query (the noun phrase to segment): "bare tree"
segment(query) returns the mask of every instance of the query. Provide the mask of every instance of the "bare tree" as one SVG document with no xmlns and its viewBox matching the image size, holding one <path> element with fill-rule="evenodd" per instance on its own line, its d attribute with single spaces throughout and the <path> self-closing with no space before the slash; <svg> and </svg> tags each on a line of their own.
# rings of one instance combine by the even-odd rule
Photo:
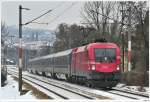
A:
<svg viewBox="0 0 150 102">
<path fill-rule="evenodd" d="M 1 43 L 5 43 L 3 42 L 7 41 L 8 37 L 9 34 L 8 29 L 5 23 L 3 22 L 1 22 Z"/>
<path fill-rule="evenodd" d="M 68 44 L 69 39 L 68 41 L 69 38 L 67 30 L 68 32 L 68 25 L 64 23 L 63 23 L 59 25 L 56 32 L 56 42 L 55 40 L 53 47 L 54 45 L 54 52 L 56 52 L 68 49 L 68 46 L 69 42 Z"/>
<path fill-rule="evenodd" d="M 113 16 L 111 15 L 115 13 L 111 13 L 116 7 L 115 8 L 116 2 L 106 1 L 108 2 L 100 1 L 95 1 L 93 2 L 86 2 L 83 9 L 81 13 L 85 22 L 86 22 L 91 26 L 97 29 L 98 33 L 103 37 L 109 33 L 109 22 L 110 24 L 109 20 L 110 21 L 108 17 L 106 16 Z M 114 14 L 113 17 L 115 17 Z"/>
<path fill-rule="evenodd" d="M 142 53 L 135 57 L 141 58 L 140 59 L 139 61 L 138 59 L 136 63 L 135 66 L 137 69 L 137 70 L 142 71 L 140 70 L 145 71 L 147 70 L 149 66 L 148 65 L 148 54 L 149 44 L 149 40 L 148 38 L 149 34 L 147 33 L 150 33 L 146 31 L 148 31 L 149 24 L 145 21 L 147 20 L 148 22 L 148 16 L 149 12 L 147 7 L 146 6 L 146 2 L 138 2 L 138 4 L 137 2 L 135 6 L 134 4 L 135 12 L 136 12 L 134 16 L 135 23 L 136 21 L 137 23 L 135 27 L 136 27 L 136 36 L 133 38 L 135 38 L 135 42 L 136 42 L 135 46 L 137 49 L 141 49 L 137 52 Z M 136 45 L 137 43 L 138 45 L 138 46 Z"/>
<path fill-rule="evenodd" d="M 131 33 L 132 49 L 132 61 L 131 59 L 132 65 L 132 72 L 136 72 L 140 74 L 141 74 L 139 78 L 138 75 L 135 75 L 136 78 L 133 80 L 131 80 L 131 83 L 133 83 L 138 80 L 138 84 L 140 85 L 144 85 L 147 84 L 147 72 L 146 72 L 149 68 L 149 63 L 148 58 L 149 52 L 148 48 L 149 50 L 149 38 L 148 40 L 149 33 L 149 29 L 148 31 L 149 26 L 148 22 L 149 20 L 148 16 L 149 12 L 148 8 L 147 3 L 146 1 L 142 1 L 136 2 L 129 1 L 127 2 L 121 2 L 124 4 L 120 4 L 123 6 L 124 10 L 121 12 L 125 14 L 122 15 L 123 20 L 122 31 L 127 32 L 128 32 L 129 29 L 131 29 Z M 125 41 L 125 45 L 127 45 L 127 42 L 126 42 L 128 38 L 127 33 L 126 34 L 124 37 Z M 134 77 L 131 75 L 128 80 L 132 79 Z M 131 24 L 129 21 L 129 16 L 131 19 Z M 130 28 L 128 27 L 130 24 Z"/>
</svg>

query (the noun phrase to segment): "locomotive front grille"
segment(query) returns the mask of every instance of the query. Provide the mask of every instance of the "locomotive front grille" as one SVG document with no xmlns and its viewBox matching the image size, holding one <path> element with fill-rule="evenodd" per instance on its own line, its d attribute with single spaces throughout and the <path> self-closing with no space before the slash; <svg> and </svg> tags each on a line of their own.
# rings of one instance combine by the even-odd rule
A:
<svg viewBox="0 0 150 102">
<path fill-rule="evenodd" d="M 91 79 L 96 80 L 109 81 L 116 80 L 120 79 L 120 73 L 119 72 L 107 73 L 103 73 L 93 72 L 90 74 L 91 78 Z"/>
</svg>

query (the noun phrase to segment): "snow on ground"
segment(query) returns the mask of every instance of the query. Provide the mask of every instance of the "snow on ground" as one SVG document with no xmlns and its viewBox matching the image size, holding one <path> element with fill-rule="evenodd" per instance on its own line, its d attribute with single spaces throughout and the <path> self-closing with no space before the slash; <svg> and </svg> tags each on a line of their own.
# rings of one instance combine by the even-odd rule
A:
<svg viewBox="0 0 150 102">
<path fill-rule="evenodd" d="M 120 83 L 115 87 L 117 88 L 128 91 L 135 92 L 141 94 L 149 95 L 149 91 L 150 93 L 149 88 L 150 87 L 143 87 L 144 88 L 140 89 L 142 87 L 139 86 L 128 86 L 124 84 Z M 7 65 L 8 68 L 12 69 L 16 69 L 16 65 Z M 26 72 L 25 70 L 24 74 L 28 74 L 27 70 Z"/>
<path fill-rule="evenodd" d="M 20 96 L 20 94 L 18 90 L 18 82 L 16 82 L 9 74 L 7 77 L 7 84 L 3 87 L 1 87 L 0 92 L 0 99 L 3 99 L 1 100 L 6 99 L 36 99 L 36 97 L 32 95 L 32 93 L 33 92 L 29 91 L 25 94 Z"/>
<path fill-rule="evenodd" d="M 69 85 L 74 87 L 75 86 L 77 87 L 78 86 L 79 90 L 81 87 L 81 89 L 86 90 L 90 92 L 94 92 L 93 93 L 101 95 L 110 97 L 110 98 L 119 100 L 123 100 L 126 99 L 124 100 L 128 99 L 121 96 L 113 95 L 106 92 L 95 89 L 86 88 L 78 85 L 76 85 L 68 83 L 67 84 L 69 84 Z M 149 95 L 149 87 L 144 87 L 142 91 L 143 92 L 139 91 L 139 87 L 141 86 L 128 86 L 124 84 L 119 83 L 116 87 L 122 90 L 125 90 L 133 92 L 146 94 Z M 22 72 L 25 74 L 30 74 L 27 72 Z M 66 83 L 67 82 L 61 82 L 65 84 L 66 84 Z M 1 91 L 0 93 L 1 95 Z"/>
<path fill-rule="evenodd" d="M 128 86 L 124 84 L 119 83 L 116 87 L 122 90 L 125 90 L 138 93 L 140 94 L 144 94 L 149 95 L 149 87 L 145 87 L 141 88 L 140 86 Z"/>
</svg>

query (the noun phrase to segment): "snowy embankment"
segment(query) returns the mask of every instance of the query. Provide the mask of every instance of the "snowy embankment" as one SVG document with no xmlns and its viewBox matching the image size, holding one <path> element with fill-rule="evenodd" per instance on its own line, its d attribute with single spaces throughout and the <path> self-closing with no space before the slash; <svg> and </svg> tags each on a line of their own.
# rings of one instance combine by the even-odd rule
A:
<svg viewBox="0 0 150 102">
<path fill-rule="evenodd" d="M 32 96 L 32 91 L 28 91 L 26 94 L 22 95 L 21 96 L 18 90 L 18 82 L 13 79 L 10 75 L 8 75 L 7 80 L 7 84 L 3 87 L 1 87 L 0 92 L 0 98 L 1 100 L 5 99 L 9 100 L 7 99 L 34 99 L 35 101 L 36 98 L 33 94 Z M 24 90 L 24 87 L 23 88 Z"/>
<path fill-rule="evenodd" d="M 121 90 L 125 90 L 125 91 L 137 93 L 149 96 L 149 87 L 133 86 L 128 86 L 124 84 L 119 83 L 116 87 L 117 88 Z"/>
</svg>

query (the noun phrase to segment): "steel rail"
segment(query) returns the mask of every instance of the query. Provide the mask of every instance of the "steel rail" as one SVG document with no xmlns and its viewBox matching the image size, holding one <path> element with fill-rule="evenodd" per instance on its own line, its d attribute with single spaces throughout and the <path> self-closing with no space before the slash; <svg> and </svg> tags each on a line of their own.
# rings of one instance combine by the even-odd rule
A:
<svg viewBox="0 0 150 102">
<path fill-rule="evenodd" d="M 55 92 L 54 91 L 47 88 L 43 86 L 32 81 L 28 79 L 23 77 L 23 79 L 37 85 L 44 89 L 48 90 L 49 91 L 62 98 L 63 99 L 69 99 L 66 97 L 62 96 L 62 95 Z M 14 73 L 10 73 L 9 71 L 9 74 L 14 75 L 16 78 L 18 78 L 17 74 L 19 74 L 15 72 L 16 73 L 15 76 Z"/>
<path fill-rule="evenodd" d="M 131 94 L 144 97 L 149 98 L 149 96 L 147 95 L 142 94 L 138 93 L 132 92 L 125 90 L 121 90 L 117 88 L 112 88 L 112 90 L 118 91 Z"/>
<path fill-rule="evenodd" d="M 67 91 L 78 95 L 88 99 L 94 99 L 91 97 L 86 95 L 73 91 L 66 88 L 61 87 L 57 85 L 52 84 L 47 82 L 34 77 L 26 75 L 23 75 L 23 77 L 24 79 L 29 81 L 40 86 L 40 87 L 44 88 L 44 86 L 38 84 L 32 81 L 27 78 L 25 78 L 25 76 L 31 78 L 35 80 L 37 80 L 52 86 L 62 89 Z M 60 94 L 57 93 L 52 90 L 48 89 L 45 90 L 47 90 L 53 93 L 54 93 L 59 96 L 63 98 L 64 99 L 70 99 L 66 97 L 65 97 Z M 18 74 L 18 73 L 14 71 L 14 73 Z"/>
<path fill-rule="evenodd" d="M 100 95 L 96 94 L 91 92 L 92 93 L 79 89 L 78 88 L 67 85 L 64 85 L 68 87 L 68 89 L 64 88 L 66 90 L 76 89 L 77 91 L 77 92 L 73 91 L 73 92 L 77 93 L 78 91 L 78 94 L 80 94 L 79 92 L 82 92 L 92 96 L 94 98 L 99 98 Z M 125 97 L 132 99 L 134 99 L 138 100 L 140 98 L 136 98 L 128 95 L 125 95 L 113 92 L 114 91 L 112 90 L 117 91 L 119 90 L 115 90 L 114 87 L 111 91 L 107 91 L 107 92 L 113 94 Z M 135 96 L 139 97 L 140 95 L 140 97 L 149 98 L 149 97 L 144 95 L 138 94 L 132 92 L 130 93 L 131 92 L 122 91 L 123 93 L 128 93 Z M 49 82 L 46 83 L 52 82 L 50 83 L 55 83 L 55 85 L 54 84 L 52 85 L 56 86 L 59 84 L 60 86 L 60 83 L 58 82 L 56 82 L 48 80 Z M 25 76 L 36 77 L 35 75 L 30 76 L 32 75 L 27 75 Z M 104 90 L 100 90 L 99 88 L 100 91 L 104 91 Z M 44 82 L 46 81 L 41 80 Z M 45 77 L 44 77 L 44 78 L 48 79 Z M 58 87 L 60 87 L 59 85 Z M 39 77 L 40 77 L 40 76 L 39 75 Z M 42 78 L 42 77 L 41 76 L 41 78 Z M 38 78 L 38 80 L 39 80 L 39 79 Z M 61 86 L 61 88 L 62 88 L 62 87 Z M 69 87 L 70 87 L 70 88 L 69 89 Z M 82 95 L 83 94 L 81 94 L 81 95 Z M 88 97 L 87 96 L 87 98 L 88 98 Z M 89 98 L 90 100 L 90 97 Z M 105 92 L 106 92 L 106 91 L 105 91 Z M 121 91 L 120 91 L 120 92 L 121 92 Z"/>
</svg>

